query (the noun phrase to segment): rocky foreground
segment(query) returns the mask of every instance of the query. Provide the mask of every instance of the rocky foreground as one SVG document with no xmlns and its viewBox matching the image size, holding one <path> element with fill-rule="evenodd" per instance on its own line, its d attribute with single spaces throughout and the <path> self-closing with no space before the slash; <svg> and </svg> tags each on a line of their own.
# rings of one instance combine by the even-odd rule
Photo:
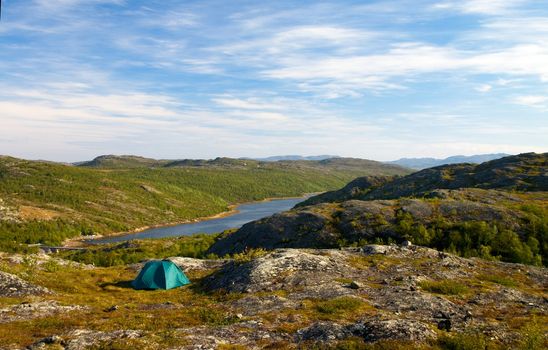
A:
<svg viewBox="0 0 548 350">
<path fill-rule="evenodd" d="M 169 291 L 135 291 L 127 287 L 127 276 L 133 276 L 141 265 L 126 266 L 118 276 L 112 270 L 84 267 L 64 267 L 79 277 L 72 288 L 59 277 L 58 284 L 36 276 L 31 284 L 15 274 L 0 273 L 0 349 L 91 349 L 105 348 L 196 349 L 242 348 L 246 349 L 332 347 L 343 344 L 356 346 L 390 346 L 385 348 L 405 348 L 448 349 L 452 341 L 464 336 L 497 348 L 519 348 L 528 341 L 539 349 L 547 344 L 548 274 L 545 268 L 464 258 L 418 246 L 367 245 L 359 248 L 331 249 L 280 249 L 269 252 L 260 251 L 232 260 L 202 260 L 186 258 L 173 258 L 189 275 L 194 282 L 193 286 Z M 4 260 L 2 266 L 16 269 L 16 259 Z M 53 276 L 37 266 L 36 275 Z"/>
</svg>

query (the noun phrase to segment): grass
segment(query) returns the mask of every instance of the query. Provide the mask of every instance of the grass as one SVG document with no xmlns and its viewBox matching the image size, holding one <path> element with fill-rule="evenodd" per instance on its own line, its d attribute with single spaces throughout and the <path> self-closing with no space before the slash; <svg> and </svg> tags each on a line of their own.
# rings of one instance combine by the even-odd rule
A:
<svg viewBox="0 0 548 350">
<path fill-rule="evenodd" d="M 451 336 L 443 335 L 438 339 L 437 344 L 442 350 L 490 350 L 501 349 L 492 342 L 488 340 L 486 336 L 479 332 L 470 332 L 466 333 L 461 333 L 455 334 Z"/>
<path fill-rule="evenodd" d="M 307 316 L 312 319 L 333 320 L 352 320 L 357 317 L 365 314 L 374 310 L 371 305 L 361 298 L 348 296 L 343 296 L 334 299 L 317 301 L 312 302 L 309 309 L 313 313 Z"/>
<path fill-rule="evenodd" d="M 482 274 L 477 277 L 480 281 L 485 281 L 498 284 L 503 286 L 510 287 L 516 287 L 520 284 L 513 279 L 513 278 L 498 274 Z"/>
<path fill-rule="evenodd" d="M 340 297 L 340 298 L 319 302 L 315 307 L 318 312 L 325 314 L 334 314 L 343 313 L 350 310 L 354 310 L 361 307 L 364 303 L 363 301 L 357 298 L 353 297 Z"/>
<path fill-rule="evenodd" d="M 545 322 L 546 319 L 540 321 L 535 317 L 525 324 L 520 330 L 520 338 L 517 349 L 520 350 L 539 350 L 548 348 L 548 336 L 547 338 L 548 330 Z"/>
<path fill-rule="evenodd" d="M 450 280 L 443 280 L 439 281 L 423 281 L 418 284 L 424 290 L 433 293 L 447 295 L 461 295 L 467 293 L 470 289 L 465 285 L 456 281 Z"/>
</svg>

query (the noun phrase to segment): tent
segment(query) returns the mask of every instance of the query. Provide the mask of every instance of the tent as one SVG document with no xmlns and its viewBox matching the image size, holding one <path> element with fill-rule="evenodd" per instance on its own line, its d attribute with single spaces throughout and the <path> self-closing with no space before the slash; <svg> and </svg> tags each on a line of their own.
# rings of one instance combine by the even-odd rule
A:
<svg viewBox="0 0 548 350">
<path fill-rule="evenodd" d="M 132 286 L 136 289 L 171 289 L 190 284 L 190 281 L 184 273 L 176 264 L 169 260 L 154 260 L 146 263 L 145 265 L 136 278 L 132 283 Z"/>
</svg>

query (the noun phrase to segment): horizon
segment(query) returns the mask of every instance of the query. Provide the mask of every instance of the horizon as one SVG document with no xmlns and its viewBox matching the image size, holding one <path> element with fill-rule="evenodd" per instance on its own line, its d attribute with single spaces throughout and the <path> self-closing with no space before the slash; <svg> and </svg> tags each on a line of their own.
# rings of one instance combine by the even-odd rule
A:
<svg viewBox="0 0 548 350">
<path fill-rule="evenodd" d="M 323 159 L 343 158 L 344 159 L 356 159 L 374 161 L 385 163 L 389 163 L 398 161 L 413 160 L 431 160 L 442 161 L 450 158 L 461 157 L 488 156 L 495 155 L 503 155 L 502 157 L 514 156 L 527 153 L 535 153 L 539 154 L 539 152 L 524 152 L 517 154 L 510 154 L 499 152 L 498 153 L 480 154 L 473 154 L 467 155 L 461 154 L 457 154 L 442 158 L 428 157 L 401 157 L 389 160 L 381 160 L 369 158 L 364 158 L 335 155 L 301 155 L 297 154 L 273 155 L 262 157 L 235 157 L 217 156 L 210 158 L 196 158 L 180 157 L 172 158 L 158 157 L 160 158 L 147 157 L 136 154 L 101 154 L 88 159 L 70 160 L 57 160 L 41 158 L 32 159 L 30 158 L 19 157 L 7 154 L 0 154 L 0 157 L 11 157 L 28 161 L 49 162 L 64 164 L 73 164 L 89 162 L 101 157 L 135 157 L 163 161 L 194 160 L 213 160 L 219 158 L 226 158 L 244 160 L 259 160 L 277 157 L 301 157 L 305 158 L 318 157 L 327 157 Z"/>
<path fill-rule="evenodd" d="M 324 154 L 382 161 L 425 157 L 441 159 L 456 155 L 541 153 L 548 152 L 548 5 L 529 0 L 417 0 L 346 2 L 286 1 L 257 5 L 252 2 L 190 1 L 181 4 L 175 1 L 75 0 L 3 1 L 0 33 L 0 153 L 26 159 L 72 162 L 94 159 L 97 154 L 133 154 L 158 159 L 264 158 L 274 155 Z"/>
</svg>

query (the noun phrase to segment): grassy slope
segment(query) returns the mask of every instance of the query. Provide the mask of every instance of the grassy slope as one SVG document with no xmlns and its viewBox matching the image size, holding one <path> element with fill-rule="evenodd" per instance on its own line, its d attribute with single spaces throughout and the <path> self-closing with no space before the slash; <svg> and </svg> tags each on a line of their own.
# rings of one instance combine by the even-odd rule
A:
<svg viewBox="0 0 548 350">
<path fill-rule="evenodd" d="M 199 167 L 117 168 L 112 169 L 75 167 L 51 163 L 28 161 L 3 156 L 0 160 L 0 200 L 0 243 L 0 249 L 13 249 L 14 242 L 58 244 L 64 239 L 82 234 L 101 233 L 105 234 L 133 229 L 144 226 L 192 219 L 212 215 L 227 210 L 229 204 L 273 197 L 295 196 L 310 192 L 322 191 L 338 187 L 357 176 L 372 173 L 405 173 L 402 169 L 380 165 L 375 167 L 369 162 L 365 168 L 359 164 L 321 164 L 317 162 L 250 163 L 220 164 Z"/>
</svg>

